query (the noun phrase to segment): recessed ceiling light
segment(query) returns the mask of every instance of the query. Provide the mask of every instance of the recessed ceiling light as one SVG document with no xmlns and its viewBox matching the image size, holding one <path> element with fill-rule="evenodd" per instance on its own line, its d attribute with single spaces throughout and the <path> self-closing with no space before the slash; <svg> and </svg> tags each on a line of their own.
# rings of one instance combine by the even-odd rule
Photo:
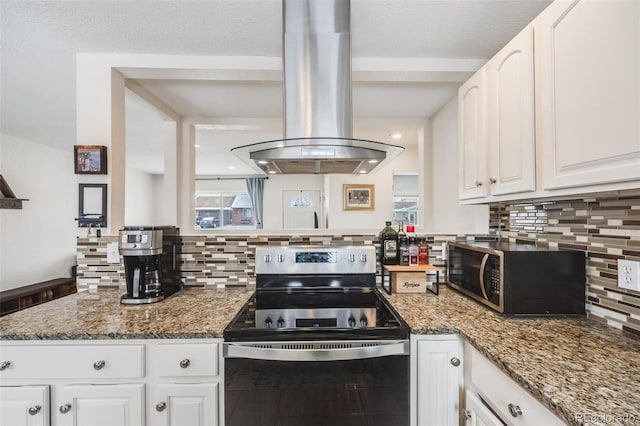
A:
<svg viewBox="0 0 640 426">
<path fill-rule="evenodd" d="M 394 139 L 398 139 L 402 138 L 403 135 L 401 133 L 397 132 L 392 134 L 391 133 L 391 138 Z"/>
<path fill-rule="evenodd" d="M 276 174 L 276 171 L 275 170 L 271 170 L 267 173 L 272 174 Z"/>
<path fill-rule="evenodd" d="M 361 174 L 365 174 L 368 172 L 365 170 L 360 170 L 359 173 Z"/>
<path fill-rule="evenodd" d="M 227 169 L 232 170 L 233 170 L 237 167 L 233 166 L 227 166 Z"/>
<path fill-rule="evenodd" d="M 258 163 L 257 164 L 261 165 L 265 165 L 269 163 L 265 160 L 260 160 L 256 162 Z"/>
<path fill-rule="evenodd" d="M 378 163 L 378 160 L 374 159 L 370 159 L 372 160 L 368 160 L 369 165 L 370 164 L 374 164 Z"/>
</svg>

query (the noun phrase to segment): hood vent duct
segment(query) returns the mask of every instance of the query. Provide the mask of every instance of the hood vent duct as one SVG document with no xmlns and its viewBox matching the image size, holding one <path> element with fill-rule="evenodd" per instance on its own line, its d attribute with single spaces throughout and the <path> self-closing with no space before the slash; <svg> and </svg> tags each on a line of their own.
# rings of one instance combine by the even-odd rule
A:
<svg viewBox="0 0 640 426">
<path fill-rule="evenodd" d="M 378 142 L 352 139 L 350 8 L 350 0 L 283 0 L 284 58 L 284 117 L 285 139 L 265 142 L 234 148 L 234 152 L 258 170 L 269 174 L 306 173 L 367 173 L 404 151 L 404 147 Z"/>
</svg>

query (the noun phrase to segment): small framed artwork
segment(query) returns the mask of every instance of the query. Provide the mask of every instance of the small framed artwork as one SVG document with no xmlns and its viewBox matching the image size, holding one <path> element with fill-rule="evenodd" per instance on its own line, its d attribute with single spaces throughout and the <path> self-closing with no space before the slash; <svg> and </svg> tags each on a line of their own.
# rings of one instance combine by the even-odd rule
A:
<svg viewBox="0 0 640 426">
<path fill-rule="evenodd" d="M 74 162 L 75 174 L 107 174 L 107 160 L 106 147 L 97 145 L 74 145 Z"/>
<path fill-rule="evenodd" d="M 375 198 L 374 185 L 370 184 L 343 184 L 344 210 L 374 210 L 375 204 Z"/>
</svg>

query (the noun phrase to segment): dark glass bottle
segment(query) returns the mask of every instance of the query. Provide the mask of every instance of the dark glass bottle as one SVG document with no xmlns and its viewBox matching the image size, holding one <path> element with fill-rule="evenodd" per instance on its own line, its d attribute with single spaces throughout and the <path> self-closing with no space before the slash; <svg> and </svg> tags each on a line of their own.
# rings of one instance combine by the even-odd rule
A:
<svg viewBox="0 0 640 426">
<path fill-rule="evenodd" d="M 386 221 L 386 227 L 379 233 L 379 238 L 381 246 L 380 252 L 381 256 L 381 264 L 398 264 L 398 233 L 391 225 L 391 221 Z"/>
</svg>

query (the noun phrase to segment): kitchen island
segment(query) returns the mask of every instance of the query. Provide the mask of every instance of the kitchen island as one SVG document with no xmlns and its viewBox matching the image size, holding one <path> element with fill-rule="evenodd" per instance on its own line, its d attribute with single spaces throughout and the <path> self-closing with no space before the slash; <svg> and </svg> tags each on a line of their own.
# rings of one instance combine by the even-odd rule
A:
<svg viewBox="0 0 640 426">
<path fill-rule="evenodd" d="M 582 424 L 584 415 L 620 416 L 640 422 L 640 396 L 637 391 L 640 380 L 640 339 L 587 318 L 508 318 L 501 316 L 445 287 L 438 296 L 431 293 L 384 295 L 408 324 L 415 335 L 458 334 L 561 419 L 569 424 Z M 29 340 L 173 339 L 221 338 L 224 328 L 253 293 L 253 288 L 206 289 L 188 288 L 160 303 L 138 306 L 123 306 L 119 304 L 120 289 L 104 288 L 71 295 L 0 318 L 0 340 L 10 341 Z"/>
</svg>

